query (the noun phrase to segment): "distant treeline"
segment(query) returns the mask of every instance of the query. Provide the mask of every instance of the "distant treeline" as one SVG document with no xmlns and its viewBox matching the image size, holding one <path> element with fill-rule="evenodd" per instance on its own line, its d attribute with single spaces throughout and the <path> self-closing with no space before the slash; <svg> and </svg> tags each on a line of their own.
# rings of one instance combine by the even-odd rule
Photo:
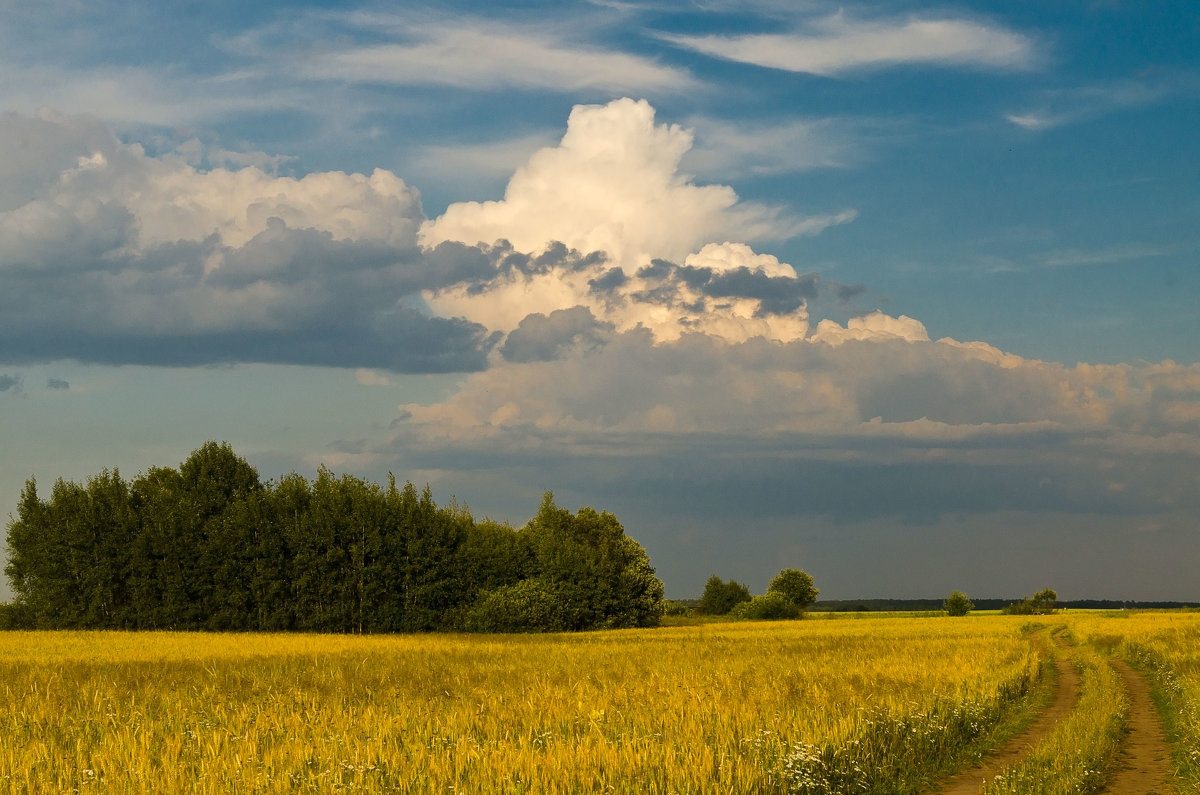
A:
<svg viewBox="0 0 1200 795">
<path fill-rule="evenodd" d="M 923 611 L 942 611 L 943 599 L 852 599 L 848 600 L 820 600 L 813 604 L 809 610 L 817 612 Z M 1171 609 L 1200 607 L 1199 602 L 1094 600 L 1061 600 L 1054 603 L 1058 609 Z M 975 610 L 1002 610 L 1022 601 L 1019 599 L 987 599 L 971 598 Z"/>
<path fill-rule="evenodd" d="M 115 470 L 98 473 L 83 484 L 58 479 L 46 500 L 28 480 L 7 534 L 9 561 L 5 569 L 17 598 L 0 609 L 0 622 L 12 627 L 51 628 L 302 631 L 358 633 L 446 630 L 489 631 L 555 631 L 656 625 L 663 612 L 663 587 L 643 549 L 610 513 L 581 508 L 575 515 L 558 507 L 547 492 L 535 517 L 519 530 L 488 520 L 477 521 L 459 505 L 436 506 L 428 487 L 419 493 L 410 482 L 398 488 L 393 477 L 385 486 L 321 469 L 313 482 L 295 473 L 264 484 L 255 469 L 227 445 L 209 441 L 176 468 L 153 468 L 128 483 Z"/>
</svg>

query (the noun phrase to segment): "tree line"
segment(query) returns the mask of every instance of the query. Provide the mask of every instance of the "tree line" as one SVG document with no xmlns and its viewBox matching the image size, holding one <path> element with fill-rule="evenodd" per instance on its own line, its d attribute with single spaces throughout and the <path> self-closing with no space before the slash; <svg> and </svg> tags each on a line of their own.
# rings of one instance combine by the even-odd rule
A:
<svg viewBox="0 0 1200 795">
<path fill-rule="evenodd" d="M 257 471 L 225 443 L 207 442 L 177 468 L 155 467 L 127 482 L 114 470 L 104 470 L 82 484 L 59 479 L 43 500 L 33 479 L 28 480 L 7 530 L 8 576 L 16 597 L 0 616 L 10 626 L 53 628 L 296 631 L 366 633 L 455 630 L 476 631 L 561 631 L 658 625 L 663 609 L 663 586 L 644 551 L 612 514 L 583 507 L 574 514 L 557 506 L 547 491 L 535 516 L 519 530 L 487 519 L 479 521 L 454 501 L 438 507 L 428 486 L 420 492 L 409 482 L 398 488 L 394 476 L 383 486 L 321 468 L 312 482 L 295 472 L 275 482 L 261 482 Z"/>
<path fill-rule="evenodd" d="M 771 620 L 797 618 L 815 602 L 819 591 L 810 575 L 800 570 L 789 568 L 781 571 L 772 579 L 765 594 L 754 596 L 746 585 L 732 579 L 727 582 L 714 574 L 708 580 L 697 604 L 698 612 L 708 615 L 726 615 L 736 619 L 761 620 Z"/>
</svg>

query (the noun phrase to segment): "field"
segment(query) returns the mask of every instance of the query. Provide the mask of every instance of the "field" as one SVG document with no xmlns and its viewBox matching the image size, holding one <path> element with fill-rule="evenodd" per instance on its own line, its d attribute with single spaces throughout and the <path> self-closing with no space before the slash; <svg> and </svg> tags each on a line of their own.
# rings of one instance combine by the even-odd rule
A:
<svg viewBox="0 0 1200 795">
<path fill-rule="evenodd" d="M 1122 618 L 1083 614 L 1039 617 L 975 616 L 716 624 L 564 635 L 500 636 L 431 635 L 389 636 L 127 633 L 2 633 L 0 642 L 0 792 L 235 792 L 265 791 L 780 793 L 937 791 L 938 782 L 1005 738 L 1036 713 L 1055 681 L 1053 658 L 1067 654 L 1081 674 L 1082 693 L 1069 721 L 1045 741 L 1045 764 L 1032 757 L 1009 777 L 1044 791 L 1088 791 L 1102 785 L 1127 719 L 1119 684 L 1107 662 L 1109 655 L 1126 657 L 1147 671 L 1166 699 L 1182 792 L 1194 793 L 1200 764 L 1200 614 L 1144 615 Z M 1076 768 L 1062 763 L 1062 745 L 1081 749 Z"/>
</svg>

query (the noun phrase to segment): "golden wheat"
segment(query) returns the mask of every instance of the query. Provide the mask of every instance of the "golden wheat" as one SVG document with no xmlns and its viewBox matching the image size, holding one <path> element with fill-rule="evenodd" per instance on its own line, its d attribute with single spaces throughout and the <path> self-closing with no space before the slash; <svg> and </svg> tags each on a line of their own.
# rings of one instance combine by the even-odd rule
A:
<svg viewBox="0 0 1200 795">
<path fill-rule="evenodd" d="M 381 637 L 84 632 L 80 633 L 0 633 L 0 788 L 13 792 L 84 791 L 106 792 L 369 791 L 744 793 L 807 791 L 804 777 L 819 769 L 804 762 L 811 749 L 835 754 L 869 746 L 870 759 L 907 753 L 910 733 L 942 744 L 953 729 L 981 734 L 1001 703 L 1035 677 L 1041 660 L 1012 619 L 915 619 L 732 624 L 567 635 L 501 636 L 434 635 Z"/>
</svg>

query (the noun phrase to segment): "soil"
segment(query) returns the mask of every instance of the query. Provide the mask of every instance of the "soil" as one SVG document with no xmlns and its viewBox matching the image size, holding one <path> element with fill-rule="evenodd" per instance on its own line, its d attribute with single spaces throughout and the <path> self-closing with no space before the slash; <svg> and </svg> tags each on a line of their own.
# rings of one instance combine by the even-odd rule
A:
<svg viewBox="0 0 1200 795">
<path fill-rule="evenodd" d="M 1122 661 L 1114 660 L 1113 665 L 1121 676 L 1130 701 L 1130 730 L 1122 745 L 1122 750 L 1109 785 L 1102 792 L 1106 795 L 1169 795 L 1176 791 L 1170 782 L 1169 748 L 1161 721 L 1144 678 Z M 1032 725 L 999 748 L 986 755 L 979 765 L 952 778 L 938 791 L 943 795 L 977 795 L 983 783 L 1018 761 L 1052 731 L 1057 721 L 1069 713 L 1078 697 L 1079 679 L 1074 666 L 1066 657 L 1059 657 L 1055 662 L 1058 673 L 1057 689 L 1053 702 Z"/>
<path fill-rule="evenodd" d="M 1130 702 L 1130 731 L 1124 742 L 1114 775 L 1108 787 L 1103 792 L 1112 795 L 1166 795 L 1175 791 L 1170 782 L 1169 749 L 1159 716 L 1144 678 L 1122 661 L 1114 661 L 1114 666 L 1123 679 Z"/>
<path fill-rule="evenodd" d="M 1060 657 L 1055 660 L 1057 672 L 1057 688 L 1053 702 L 1031 725 L 1000 747 L 985 755 L 980 764 L 957 775 L 947 781 L 939 791 L 943 795 L 977 795 L 983 783 L 995 777 L 1005 768 L 1018 762 L 1052 731 L 1058 721 L 1069 714 L 1078 698 L 1079 690 L 1079 677 L 1074 665 L 1066 657 Z"/>
</svg>

